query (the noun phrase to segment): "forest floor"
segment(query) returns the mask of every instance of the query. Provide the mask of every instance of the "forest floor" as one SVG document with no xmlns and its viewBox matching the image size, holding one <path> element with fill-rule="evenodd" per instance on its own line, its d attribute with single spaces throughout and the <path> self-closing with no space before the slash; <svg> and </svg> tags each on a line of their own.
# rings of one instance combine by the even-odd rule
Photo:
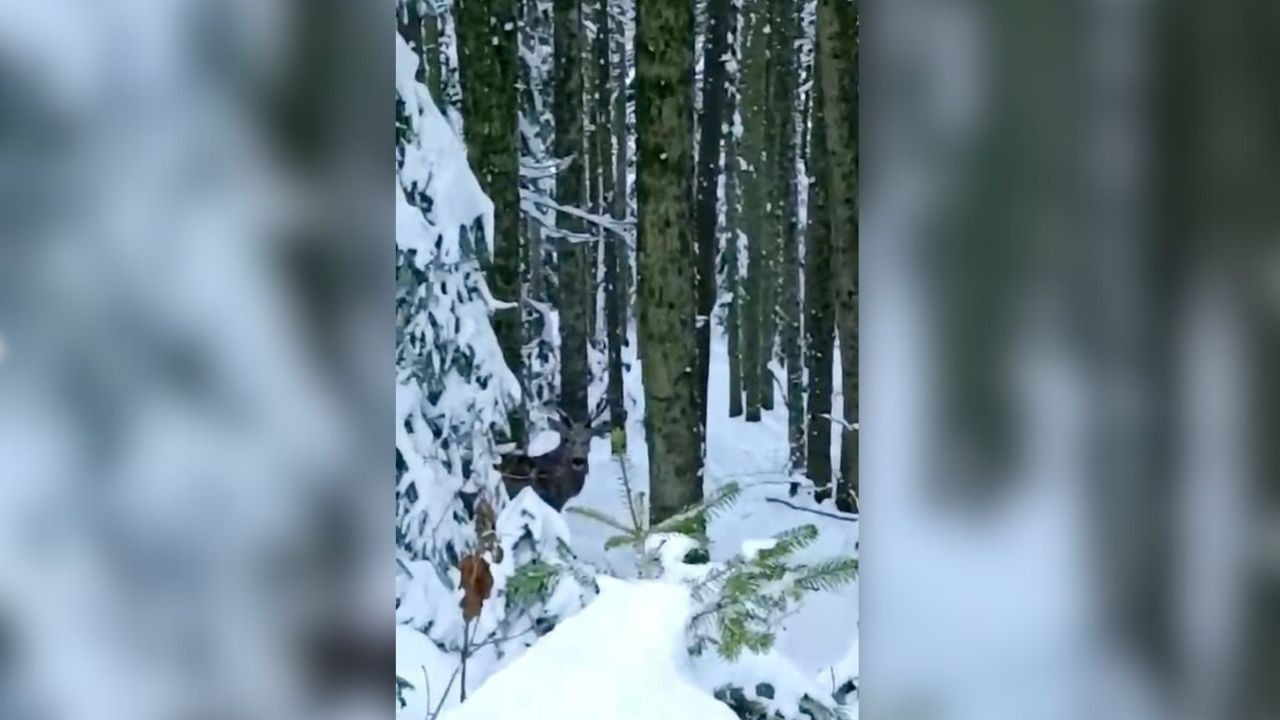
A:
<svg viewBox="0 0 1280 720">
<path fill-rule="evenodd" d="M 739 552 L 744 541 L 762 539 L 802 524 L 814 524 L 820 531 L 818 540 L 796 556 L 801 562 L 857 554 L 858 523 L 795 509 L 769 499 L 785 500 L 793 505 L 835 514 L 834 502 L 817 505 L 809 492 L 789 497 L 787 414 L 782 389 L 778 388 L 776 406 L 757 423 L 728 417 L 728 362 L 724 335 L 714 334 L 709 385 L 710 422 L 708 426 L 704 494 L 726 483 L 736 482 L 744 489 L 738 503 L 709 523 L 712 560 L 723 560 Z M 858 640 L 858 584 L 854 582 L 835 591 L 810 594 L 778 630 L 777 649 L 810 677 L 826 674 L 830 667 L 849 657 Z M 620 465 L 611 455 L 608 437 L 593 442 L 590 458 L 590 472 L 583 492 L 567 505 L 594 508 L 620 518 L 628 516 L 621 490 Z M 604 541 L 614 533 L 609 527 L 572 513 L 566 513 L 575 552 L 583 559 L 620 577 L 634 576 L 634 550 L 625 547 L 604 551 Z M 640 363 L 633 358 L 624 382 L 629 410 L 627 437 L 628 474 L 634 490 L 647 492 L 648 462 L 642 418 L 643 398 Z M 839 437 L 832 433 L 833 467 L 839 467 Z M 838 372 L 833 406 L 841 407 Z M 538 440 L 555 444 L 555 434 Z"/>
</svg>

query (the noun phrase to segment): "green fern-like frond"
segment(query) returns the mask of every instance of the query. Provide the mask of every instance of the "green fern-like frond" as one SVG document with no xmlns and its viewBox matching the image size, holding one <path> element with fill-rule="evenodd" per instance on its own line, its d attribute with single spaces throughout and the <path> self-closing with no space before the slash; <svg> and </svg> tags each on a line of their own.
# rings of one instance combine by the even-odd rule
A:
<svg viewBox="0 0 1280 720">
<path fill-rule="evenodd" d="M 796 587 L 811 591 L 832 590 L 854 581 L 857 577 L 859 566 L 858 558 L 852 557 L 845 557 L 828 560 L 801 568 L 800 574 L 795 578 L 794 583 Z"/>
<path fill-rule="evenodd" d="M 784 558 L 812 544 L 818 538 L 818 531 L 815 525 L 805 524 L 779 533 L 774 536 L 775 544 L 771 547 L 760 551 L 758 558 L 761 562 L 766 562 Z"/>
<path fill-rule="evenodd" d="M 635 530 L 608 514 L 593 508 L 577 506 L 566 508 L 565 511 L 590 519 L 608 526 L 623 533 L 632 534 Z"/>
</svg>

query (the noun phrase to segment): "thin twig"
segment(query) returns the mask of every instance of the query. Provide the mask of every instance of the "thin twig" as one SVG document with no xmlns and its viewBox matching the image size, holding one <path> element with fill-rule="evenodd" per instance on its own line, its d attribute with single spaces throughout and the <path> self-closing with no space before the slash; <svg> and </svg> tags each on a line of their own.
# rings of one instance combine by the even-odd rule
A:
<svg viewBox="0 0 1280 720">
<path fill-rule="evenodd" d="M 433 711 L 427 716 L 429 720 L 435 720 L 439 715 L 443 708 L 453 684 L 459 673 L 459 667 L 455 667 L 454 671 L 446 685 L 443 695 Z M 426 670 L 424 665 L 423 667 L 424 677 L 426 674 Z M 428 697 L 428 705 L 431 704 Z"/>
<path fill-rule="evenodd" d="M 857 514 L 849 515 L 842 515 L 815 509 L 798 506 L 785 500 L 779 498 L 767 497 L 765 501 L 781 504 L 796 510 L 807 512 L 847 522 L 856 522 L 858 518 Z"/>
<path fill-rule="evenodd" d="M 461 675 L 460 702 L 465 702 L 466 698 L 466 670 L 468 655 L 470 641 L 468 635 L 471 624 L 469 620 L 464 624 L 463 645 L 461 656 Z"/>
</svg>

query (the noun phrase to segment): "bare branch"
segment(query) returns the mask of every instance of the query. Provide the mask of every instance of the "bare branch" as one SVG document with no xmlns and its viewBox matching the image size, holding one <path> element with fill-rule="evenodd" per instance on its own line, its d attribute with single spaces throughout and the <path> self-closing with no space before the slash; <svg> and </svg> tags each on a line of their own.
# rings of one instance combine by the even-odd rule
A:
<svg viewBox="0 0 1280 720">
<path fill-rule="evenodd" d="M 855 514 L 840 514 L 799 506 L 779 498 L 769 497 L 765 501 L 783 505 L 799 511 L 807 512 L 847 522 L 856 522 L 859 517 Z"/>
</svg>

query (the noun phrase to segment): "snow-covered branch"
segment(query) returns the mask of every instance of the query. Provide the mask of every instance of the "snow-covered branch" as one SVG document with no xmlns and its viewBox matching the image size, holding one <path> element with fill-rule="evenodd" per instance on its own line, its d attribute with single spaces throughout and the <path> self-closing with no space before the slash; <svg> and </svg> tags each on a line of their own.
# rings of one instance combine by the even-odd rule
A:
<svg viewBox="0 0 1280 720">
<path fill-rule="evenodd" d="M 568 214 L 583 220 L 588 223 L 611 231 L 625 238 L 629 237 L 634 224 L 632 220 L 618 220 L 610 217 L 589 213 L 580 209 L 563 205 L 550 198 L 538 194 L 531 191 L 522 189 L 521 192 L 522 208 L 526 202 L 560 213 Z"/>
</svg>

